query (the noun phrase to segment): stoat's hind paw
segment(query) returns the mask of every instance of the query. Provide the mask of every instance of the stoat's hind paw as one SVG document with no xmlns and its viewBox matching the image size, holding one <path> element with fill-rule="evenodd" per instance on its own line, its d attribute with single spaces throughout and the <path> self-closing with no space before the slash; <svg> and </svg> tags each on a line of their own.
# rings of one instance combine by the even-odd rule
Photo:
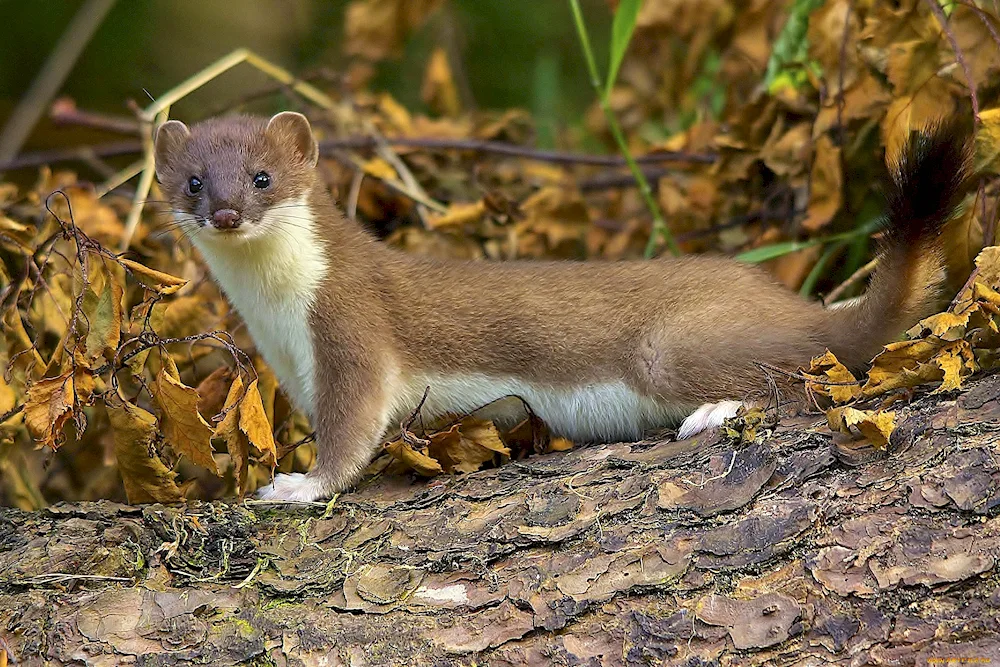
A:
<svg viewBox="0 0 1000 667">
<path fill-rule="evenodd" d="M 721 425 L 726 419 L 734 417 L 742 405 L 740 401 L 724 401 L 716 403 L 705 403 L 683 421 L 677 435 L 678 440 L 686 439 L 707 430 Z"/>
<path fill-rule="evenodd" d="M 264 500 L 309 502 L 328 498 L 332 493 L 326 489 L 324 484 L 318 479 L 309 475 L 300 473 L 277 474 L 272 484 L 261 488 L 257 492 L 257 498 Z"/>
</svg>

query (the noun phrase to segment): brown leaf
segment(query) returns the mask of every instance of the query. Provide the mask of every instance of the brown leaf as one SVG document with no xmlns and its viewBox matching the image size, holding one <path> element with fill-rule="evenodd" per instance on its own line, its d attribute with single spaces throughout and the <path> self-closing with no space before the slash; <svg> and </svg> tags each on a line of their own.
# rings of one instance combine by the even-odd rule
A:
<svg viewBox="0 0 1000 667">
<path fill-rule="evenodd" d="M 247 487 L 251 444 L 262 454 L 262 462 L 273 469 L 276 465 L 277 453 L 271 427 L 265 414 L 255 379 L 245 390 L 242 380 L 238 375 L 232 384 L 223 409 L 227 413 L 216 429 L 215 435 L 224 439 L 233 462 L 238 490 L 241 495 L 249 491 Z"/>
<path fill-rule="evenodd" d="M 199 398 L 197 407 L 199 412 L 206 420 L 210 420 L 222 411 L 230 388 L 236 375 L 228 366 L 220 366 L 202 380 L 198 385 L 196 389 Z"/>
<path fill-rule="evenodd" d="M 842 202 L 843 187 L 840 149 L 835 146 L 828 136 L 823 135 L 815 143 L 815 153 L 810 182 L 810 196 L 806 219 L 802 224 L 806 229 L 816 230 L 828 224 L 840 209 Z"/>
<path fill-rule="evenodd" d="M 57 377 L 45 378 L 34 383 L 28 388 L 24 412 L 25 425 L 42 446 L 47 446 L 55 450 L 62 444 L 64 426 L 72 414 L 74 403 L 74 383 L 72 373 L 68 372 Z"/>
<path fill-rule="evenodd" d="M 183 384 L 170 364 L 164 364 L 151 388 L 151 392 L 162 412 L 161 425 L 165 439 L 177 453 L 185 456 L 195 464 L 206 468 L 217 475 L 221 474 L 213 456 L 211 441 L 213 429 L 202 417 L 198 410 L 199 395 L 196 390 Z"/>
<path fill-rule="evenodd" d="M 473 472 L 480 469 L 483 463 L 493 460 L 496 454 L 509 457 L 511 452 L 503 443 L 495 426 L 492 422 L 474 418 L 468 418 L 446 430 L 429 436 L 430 444 L 428 448 L 428 455 L 440 462 L 442 468 L 447 472 Z"/>
<path fill-rule="evenodd" d="M 107 410 L 113 432 L 115 455 L 129 503 L 141 503 L 160 502 L 165 503 L 178 502 L 184 499 L 183 490 L 177 486 L 175 473 L 165 466 L 153 448 L 153 443 L 158 430 L 155 418 L 152 414 L 128 402 L 124 402 L 120 405 L 109 405 Z"/>
</svg>

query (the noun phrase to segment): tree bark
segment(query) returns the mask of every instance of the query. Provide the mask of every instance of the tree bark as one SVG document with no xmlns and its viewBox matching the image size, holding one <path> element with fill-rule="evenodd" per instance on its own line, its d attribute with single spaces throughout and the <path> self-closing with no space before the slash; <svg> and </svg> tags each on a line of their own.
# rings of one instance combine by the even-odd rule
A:
<svg viewBox="0 0 1000 667">
<path fill-rule="evenodd" d="M 717 433 L 699 443 L 659 441 L 582 447 L 468 475 L 424 481 L 387 476 L 324 506 L 283 506 L 253 502 L 129 507 L 107 503 L 59 505 L 34 514 L 0 509 L 0 637 L 19 664 L 156 665 L 652 665 L 923 665 L 945 659 L 1000 663 L 1000 582 L 996 559 L 1000 549 L 1000 375 L 973 381 L 962 394 L 926 396 L 899 410 L 890 451 L 882 454 L 837 441 L 812 419 L 786 420 L 772 432 Z"/>
</svg>

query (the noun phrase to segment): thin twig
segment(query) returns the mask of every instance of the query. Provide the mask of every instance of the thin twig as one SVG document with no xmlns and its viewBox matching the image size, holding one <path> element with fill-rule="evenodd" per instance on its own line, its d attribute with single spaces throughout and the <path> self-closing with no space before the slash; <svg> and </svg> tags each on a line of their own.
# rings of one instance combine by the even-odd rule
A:
<svg viewBox="0 0 1000 667">
<path fill-rule="evenodd" d="M 141 127 L 135 119 L 97 112 L 79 109 L 71 98 L 60 98 L 54 102 L 49 111 L 49 117 L 56 125 L 73 125 L 122 134 L 138 136 Z"/>
<path fill-rule="evenodd" d="M 947 37 L 955 54 L 956 60 L 962 69 L 967 80 L 974 117 L 974 122 L 978 126 L 980 119 L 979 104 L 977 96 L 975 81 L 970 68 L 960 48 L 956 37 L 950 26 L 942 8 L 937 0 L 924 0 L 935 16 L 943 31 Z"/>
<path fill-rule="evenodd" d="M 768 370 L 782 375 L 791 379 L 795 379 L 823 386 L 857 386 L 862 384 L 861 380 L 839 382 L 827 381 L 818 376 L 789 371 L 765 362 L 758 361 L 754 364 L 762 370 Z"/>
<path fill-rule="evenodd" d="M 122 141 L 89 146 L 77 146 L 65 148 L 37 151 L 24 153 L 14 158 L 0 162 L 0 173 L 17 169 L 32 168 L 50 164 L 62 162 L 84 160 L 91 155 L 104 158 L 135 154 L 141 152 L 141 143 L 137 141 Z"/>
<path fill-rule="evenodd" d="M 448 150 L 465 151 L 480 154 L 514 157 L 555 164 L 613 167 L 627 166 L 626 160 L 618 156 L 589 154 L 564 151 L 545 150 L 509 143 L 468 139 L 452 139 L 417 137 L 385 137 L 386 144 L 396 147 L 429 150 Z M 142 151 L 141 142 L 127 141 L 88 146 L 49 150 L 26 153 L 0 164 L 0 171 L 34 167 L 52 163 L 82 159 L 85 152 L 104 158 L 138 153 Z M 682 163 L 693 164 L 711 164 L 717 160 L 717 155 L 710 153 L 691 153 L 668 151 L 659 151 L 633 157 L 638 164 Z M 375 148 L 377 142 L 373 137 L 352 136 L 319 141 L 320 153 L 328 158 L 336 150 L 350 149 L 357 150 L 370 150 Z M 648 178 L 659 178 L 661 173 L 650 173 Z M 632 173 L 630 182 L 635 182 L 635 177 Z"/>
<path fill-rule="evenodd" d="M 17 415 L 23 411 L 25 406 L 23 404 L 17 406 L 6 412 L 0 415 L 0 424 Z"/>
</svg>

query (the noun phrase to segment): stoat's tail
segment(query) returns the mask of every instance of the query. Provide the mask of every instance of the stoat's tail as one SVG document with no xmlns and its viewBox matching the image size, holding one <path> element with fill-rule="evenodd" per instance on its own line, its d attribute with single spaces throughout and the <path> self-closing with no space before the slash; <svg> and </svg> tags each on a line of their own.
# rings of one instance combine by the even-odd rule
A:
<svg viewBox="0 0 1000 667">
<path fill-rule="evenodd" d="M 848 368 L 863 368 L 883 346 L 921 319 L 938 311 L 942 304 L 947 270 L 941 229 L 954 215 L 968 189 L 972 165 L 972 144 L 969 126 L 951 120 L 910 134 L 898 157 L 889 160 L 891 183 L 887 190 L 888 209 L 881 255 L 866 295 L 851 307 L 830 310 L 830 348 Z"/>
</svg>

